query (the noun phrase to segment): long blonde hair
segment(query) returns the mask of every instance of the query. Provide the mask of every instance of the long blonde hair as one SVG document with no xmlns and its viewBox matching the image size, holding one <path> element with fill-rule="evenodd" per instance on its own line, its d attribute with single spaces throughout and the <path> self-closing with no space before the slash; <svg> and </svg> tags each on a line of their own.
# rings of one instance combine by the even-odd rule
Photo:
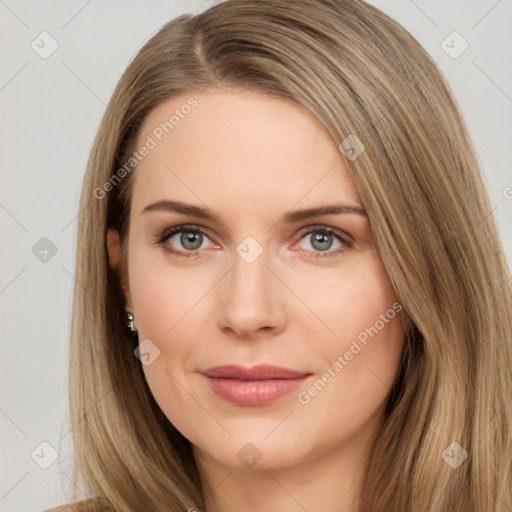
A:
<svg viewBox="0 0 512 512">
<path fill-rule="evenodd" d="M 471 140 L 449 87 L 429 55 L 403 27 L 373 6 L 358 0 L 227 0 L 198 15 L 185 14 L 167 23 L 139 52 L 121 78 L 108 105 L 90 155 L 81 196 L 74 295 L 70 355 L 70 413 L 76 460 L 73 478 L 95 498 L 81 504 L 84 510 L 150 511 L 204 510 L 204 494 L 189 442 L 167 420 L 153 398 L 123 322 L 123 301 L 116 275 L 109 269 L 106 242 L 107 227 L 120 229 L 125 255 L 132 179 L 136 167 L 114 183 L 112 178 L 135 151 L 140 128 L 150 111 L 174 95 L 217 87 L 255 90 L 295 101 L 318 118 L 337 145 L 352 134 L 365 144 L 364 153 L 346 161 L 371 223 L 378 250 L 399 298 L 410 319 L 403 361 L 389 396 L 386 421 L 373 449 L 362 493 L 364 512 L 466 512 L 509 512 L 512 508 L 512 312 L 511 280 Z M 457 469 L 445 461 L 456 450 L 469 456 Z M 82 510 L 77 504 L 68 510 Z"/>
</svg>

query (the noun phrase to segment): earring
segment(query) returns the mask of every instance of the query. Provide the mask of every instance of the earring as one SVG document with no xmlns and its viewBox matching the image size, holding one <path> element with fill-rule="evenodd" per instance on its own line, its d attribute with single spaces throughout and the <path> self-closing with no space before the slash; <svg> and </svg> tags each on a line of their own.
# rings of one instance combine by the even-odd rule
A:
<svg viewBox="0 0 512 512">
<path fill-rule="evenodd" d="M 125 311 L 125 314 L 126 324 L 128 328 L 128 329 L 131 333 L 135 333 L 137 332 L 135 328 L 134 327 L 134 317 L 132 313 L 130 312 Z"/>
</svg>

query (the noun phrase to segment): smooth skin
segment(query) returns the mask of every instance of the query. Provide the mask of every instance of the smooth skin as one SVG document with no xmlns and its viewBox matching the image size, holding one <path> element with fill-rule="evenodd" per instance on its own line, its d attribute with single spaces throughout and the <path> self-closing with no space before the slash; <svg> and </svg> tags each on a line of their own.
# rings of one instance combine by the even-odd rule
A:
<svg viewBox="0 0 512 512">
<path fill-rule="evenodd" d="M 206 498 L 206 512 L 321 510 L 325 512 L 359 512 L 358 495 L 369 450 L 382 425 L 385 404 L 402 358 L 405 336 L 400 313 L 385 322 L 378 322 L 398 299 L 378 253 L 367 216 L 359 213 L 324 214 L 290 223 L 278 222 L 281 216 L 291 211 L 336 204 L 363 208 L 338 146 L 314 117 L 293 102 L 259 93 L 224 89 L 211 89 L 177 96 L 158 106 L 146 119 L 139 136 L 140 146 L 151 136 L 157 143 L 134 169 L 134 185 L 131 206 L 127 266 L 121 259 L 118 232 L 110 229 L 108 236 L 110 266 L 118 272 L 128 311 L 133 312 L 140 342 L 149 338 L 161 353 L 143 369 L 154 398 L 171 423 L 192 443 L 198 469 L 211 491 Z M 252 407 L 233 404 L 213 393 L 201 371 L 218 365 L 239 364 L 248 367 L 265 363 L 312 373 L 302 388 L 269 404 Z M 144 211 L 147 206 L 162 201 L 178 201 L 214 211 L 217 221 L 161 209 Z M 198 105 L 158 142 L 153 131 L 193 95 Z M 337 372 L 332 367 L 364 330 L 385 323 L 383 327 Z M 205 235 L 187 235 L 187 228 L 158 244 L 160 232 L 183 223 L 204 229 Z M 260 246 L 263 252 L 250 264 L 237 251 L 237 246 L 253 252 Z M 331 368 L 331 379 L 316 394 L 307 392 Z M 247 452 L 260 460 L 249 468 L 243 456 Z M 177 250 L 186 256 L 171 254 L 166 248 Z M 245 245 L 249 236 L 259 244 Z"/>
</svg>

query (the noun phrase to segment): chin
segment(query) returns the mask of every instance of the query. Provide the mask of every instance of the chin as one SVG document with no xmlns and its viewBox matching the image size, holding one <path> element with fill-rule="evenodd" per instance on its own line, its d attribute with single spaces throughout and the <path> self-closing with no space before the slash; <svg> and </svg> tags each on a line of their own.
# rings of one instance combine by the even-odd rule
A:
<svg viewBox="0 0 512 512">
<path fill-rule="evenodd" d="M 259 429 L 247 430 L 243 433 L 238 432 L 236 436 L 227 440 L 223 444 L 217 443 L 212 443 L 210 438 L 203 443 L 193 443 L 195 454 L 199 451 L 202 458 L 213 459 L 218 463 L 236 470 L 256 470 L 260 469 L 271 470 L 289 467 L 301 462 L 306 456 L 305 446 L 301 441 L 305 438 L 297 433 L 286 432 L 281 435 L 272 432 L 269 437 L 267 430 L 265 434 Z"/>
</svg>

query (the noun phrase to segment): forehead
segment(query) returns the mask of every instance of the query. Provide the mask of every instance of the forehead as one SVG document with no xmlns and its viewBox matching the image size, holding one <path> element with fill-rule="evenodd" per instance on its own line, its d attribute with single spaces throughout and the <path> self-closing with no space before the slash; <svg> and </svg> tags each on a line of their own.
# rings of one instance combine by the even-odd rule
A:
<svg viewBox="0 0 512 512">
<path fill-rule="evenodd" d="M 313 204 L 343 201 L 350 204 L 360 203 L 355 187 L 336 143 L 317 119 L 307 111 L 291 101 L 255 92 L 232 90 L 210 90 L 206 92 L 192 92 L 173 97 L 160 105 L 149 114 L 142 127 L 137 147 L 145 145 L 150 148 L 135 168 L 132 207 L 140 211 L 148 202 L 166 198 L 201 201 L 215 208 L 237 203 L 246 210 L 257 212 L 278 200 L 284 208 L 290 208 L 300 200 L 303 207 Z"/>
</svg>

